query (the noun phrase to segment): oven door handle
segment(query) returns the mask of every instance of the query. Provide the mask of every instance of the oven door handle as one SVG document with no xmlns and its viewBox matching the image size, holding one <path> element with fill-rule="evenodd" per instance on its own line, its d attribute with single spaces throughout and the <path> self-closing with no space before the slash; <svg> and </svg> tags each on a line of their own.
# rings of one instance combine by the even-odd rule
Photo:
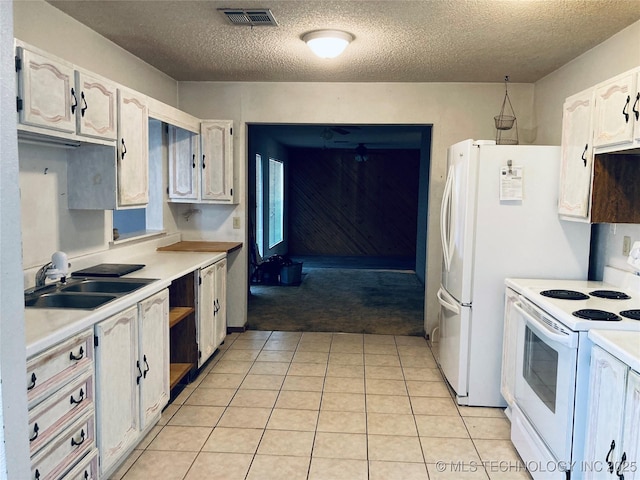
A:
<svg viewBox="0 0 640 480">
<path fill-rule="evenodd" d="M 442 287 L 437 291 L 437 298 L 441 306 L 455 314 L 460 314 L 460 307 L 456 304 L 448 301 L 443 296 L 447 295 Z"/>
<path fill-rule="evenodd" d="M 514 307 L 526 320 L 526 324 L 540 336 L 549 341 L 555 342 L 572 349 L 577 347 L 577 336 L 571 335 L 561 334 L 554 331 L 545 324 L 541 322 L 529 313 L 523 309 L 520 302 L 515 302 Z"/>
</svg>

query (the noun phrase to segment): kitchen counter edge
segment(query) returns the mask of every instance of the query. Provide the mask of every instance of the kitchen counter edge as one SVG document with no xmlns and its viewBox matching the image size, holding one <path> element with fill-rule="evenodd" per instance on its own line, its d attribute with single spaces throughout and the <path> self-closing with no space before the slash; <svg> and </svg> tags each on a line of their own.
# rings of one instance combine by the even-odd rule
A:
<svg viewBox="0 0 640 480">
<path fill-rule="evenodd" d="M 144 268 L 126 276 L 126 278 L 151 278 L 159 280 L 94 310 L 25 308 L 25 325 L 26 355 L 28 359 L 63 341 L 128 308 L 168 287 L 172 281 L 198 269 L 208 266 L 226 257 L 226 252 L 209 253 L 195 252 L 167 252 L 163 251 L 144 254 L 122 259 L 122 263 L 134 263 L 145 264 Z"/>
</svg>

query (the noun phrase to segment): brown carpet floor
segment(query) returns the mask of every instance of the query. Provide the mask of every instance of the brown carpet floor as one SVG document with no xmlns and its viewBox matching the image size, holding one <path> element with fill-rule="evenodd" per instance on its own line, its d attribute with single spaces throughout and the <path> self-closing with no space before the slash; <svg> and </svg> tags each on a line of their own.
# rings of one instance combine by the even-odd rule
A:
<svg viewBox="0 0 640 480">
<path fill-rule="evenodd" d="M 302 281 L 298 286 L 251 285 L 248 306 L 248 328 L 255 330 L 301 331 L 359 333 L 406 335 L 424 335 L 424 288 L 413 271 L 328 268 L 303 268 Z"/>
</svg>

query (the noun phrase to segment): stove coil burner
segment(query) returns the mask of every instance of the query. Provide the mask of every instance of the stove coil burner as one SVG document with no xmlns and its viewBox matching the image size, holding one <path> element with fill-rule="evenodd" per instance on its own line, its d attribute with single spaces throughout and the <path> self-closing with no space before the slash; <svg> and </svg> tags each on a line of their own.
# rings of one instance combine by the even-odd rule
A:
<svg viewBox="0 0 640 480">
<path fill-rule="evenodd" d="M 590 297 L 580 292 L 569 290 L 560 290 L 546 290 L 541 292 L 540 294 L 547 297 L 552 298 L 558 299 L 573 300 L 585 300 Z"/>
<path fill-rule="evenodd" d="M 622 311 L 619 313 L 624 317 L 634 320 L 640 320 L 640 309 L 636 309 L 632 310 L 628 310 Z"/>
<path fill-rule="evenodd" d="M 591 309 L 584 309 L 573 312 L 573 315 L 579 318 L 588 320 L 601 321 L 620 321 L 621 317 L 613 313 L 601 310 Z"/>
<path fill-rule="evenodd" d="M 589 293 L 592 296 L 600 298 L 608 299 L 612 299 L 627 300 L 631 298 L 630 296 L 623 292 L 611 290 L 596 290 Z"/>
</svg>

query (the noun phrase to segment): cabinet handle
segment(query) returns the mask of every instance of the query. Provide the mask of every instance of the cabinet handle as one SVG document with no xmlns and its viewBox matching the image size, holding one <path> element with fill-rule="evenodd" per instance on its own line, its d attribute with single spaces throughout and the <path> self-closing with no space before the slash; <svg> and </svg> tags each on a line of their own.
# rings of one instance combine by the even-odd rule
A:
<svg viewBox="0 0 640 480">
<path fill-rule="evenodd" d="M 640 92 L 638 92 L 632 109 L 635 115 L 635 117 L 636 121 L 640 120 L 640 110 L 637 108 L 640 101 Z"/>
<path fill-rule="evenodd" d="M 607 454 L 605 459 L 608 465 L 608 467 L 609 473 L 613 473 L 614 467 L 613 463 L 610 458 L 615 448 L 615 440 L 612 440 L 611 444 L 610 449 Z"/>
<path fill-rule="evenodd" d="M 583 152 L 581 158 L 583 160 L 585 168 L 587 166 L 587 162 L 586 153 L 588 149 L 588 144 L 586 144 Z"/>
<path fill-rule="evenodd" d="M 122 161 L 124 159 L 127 152 L 127 151 L 124 138 L 121 139 L 122 147 L 121 157 Z"/>
<path fill-rule="evenodd" d="M 31 378 L 31 383 L 27 388 L 27 390 L 31 390 L 35 387 L 36 383 L 36 377 L 35 373 L 32 373 Z"/>
<path fill-rule="evenodd" d="M 78 361 L 82 359 L 84 355 L 84 351 L 82 346 L 81 345 L 79 352 L 79 356 L 76 357 L 73 353 L 74 352 L 70 352 L 70 360 L 74 361 Z"/>
<path fill-rule="evenodd" d="M 79 395 L 80 395 L 79 400 L 75 400 L 73 396 L 74 395 L 71 395 L 70 400 L 70 404 L 74 405 L 75 404 L 79 404 L 85 399 L 84 394 L 85 396 L 83 389 L 80 389 Z"/>
<path fill-rule="evenodd" d="M 619 465 L 616 471 L 616 474 L 619 479 L 620 480 L 624 480 L 624 475 L 625 474 L 621 473 L 622 469 L 626 466 L 626 452 L 623 452 Z"/>
<path fill-rule="evenodd" d="M 38 438 L 39 431 L 39 427 L 37 423 L 35 423 L 33 429 L 34 434 L 32 438 L 31 436 L 29 439 L 30 443 Z"/>
<path fill-rule="evenodd" d="M 34 478 L 35 480 L 39 480 L 41 475 L 40 474 L 39 470 L 37 468 L 35 471 Z"/>
<path fill-rule="evenodd" d="M 629 115 L 628 110 L 630 102 L 631 97 L 628 94 L 627 99 L 625 105 L 622 111 L 622 113 L 625 117 L 625 122 L 628 123 L 629 121 Z"/>
<path fill-rule="evenodd" d="M 149 364 L 148 364 L 146 355 L 143 355 L 143 360 L 145 364 L 145 369 L 143 373 L 143 378 L 146 378 L 147 373 L 150 369 Z"/>
<path fill-rule="evenodd" d="M 86 471 L 85 469 L 83 478 L 86 480 L 90 479 L 89 478 L 89 474 L 87 470 Z"/>
<path fill-rule="evenodd" d="M 75 111 L 78 104 L 77 99 L 74 88 L 72 86 L 71 90 L 71 94 L 73 103 L 71 105 L 71 113 L 75 115 Z"/>
<path fill-rule="evenodd" d="M 202 158 L 202 167 L 203 169 L 206 168 L 205 159 L 205 155 L 203 155 Z"/>
<path fill-rule="evenodd" d="M 81 116 L 84 117 L 85 112 L 88 108 L 88 105 L 85 97 L 84 92 L 81 92 L 81 98 L 83 106 L 81 108 Z"/>
<path fill-rule="evenodd" d="M 195 168 L 196 166 L 196 156 L 197 155 L 193 154 L 192 163 L 192 168 Z"/>
<path fill-rule="evenodd" d="M 137 367 L 139 373 L 136 379 L 136 382 L 139 386 L 140 379 L 142 378 L 143 374 L 141 369 L 139 359 L 136 363 Z"/>
<path fill-rule="evenodd" d="M 79 442 L 74 440 L 76 439 L 72 437 L 71 440 L 71 446 L 79 446 L 83 444 L 86 438 L 85 437 L 85 433 L 83 429 L 82 429 L 80 434 L 81 438 L 81 439 Z"/>
</svg>

